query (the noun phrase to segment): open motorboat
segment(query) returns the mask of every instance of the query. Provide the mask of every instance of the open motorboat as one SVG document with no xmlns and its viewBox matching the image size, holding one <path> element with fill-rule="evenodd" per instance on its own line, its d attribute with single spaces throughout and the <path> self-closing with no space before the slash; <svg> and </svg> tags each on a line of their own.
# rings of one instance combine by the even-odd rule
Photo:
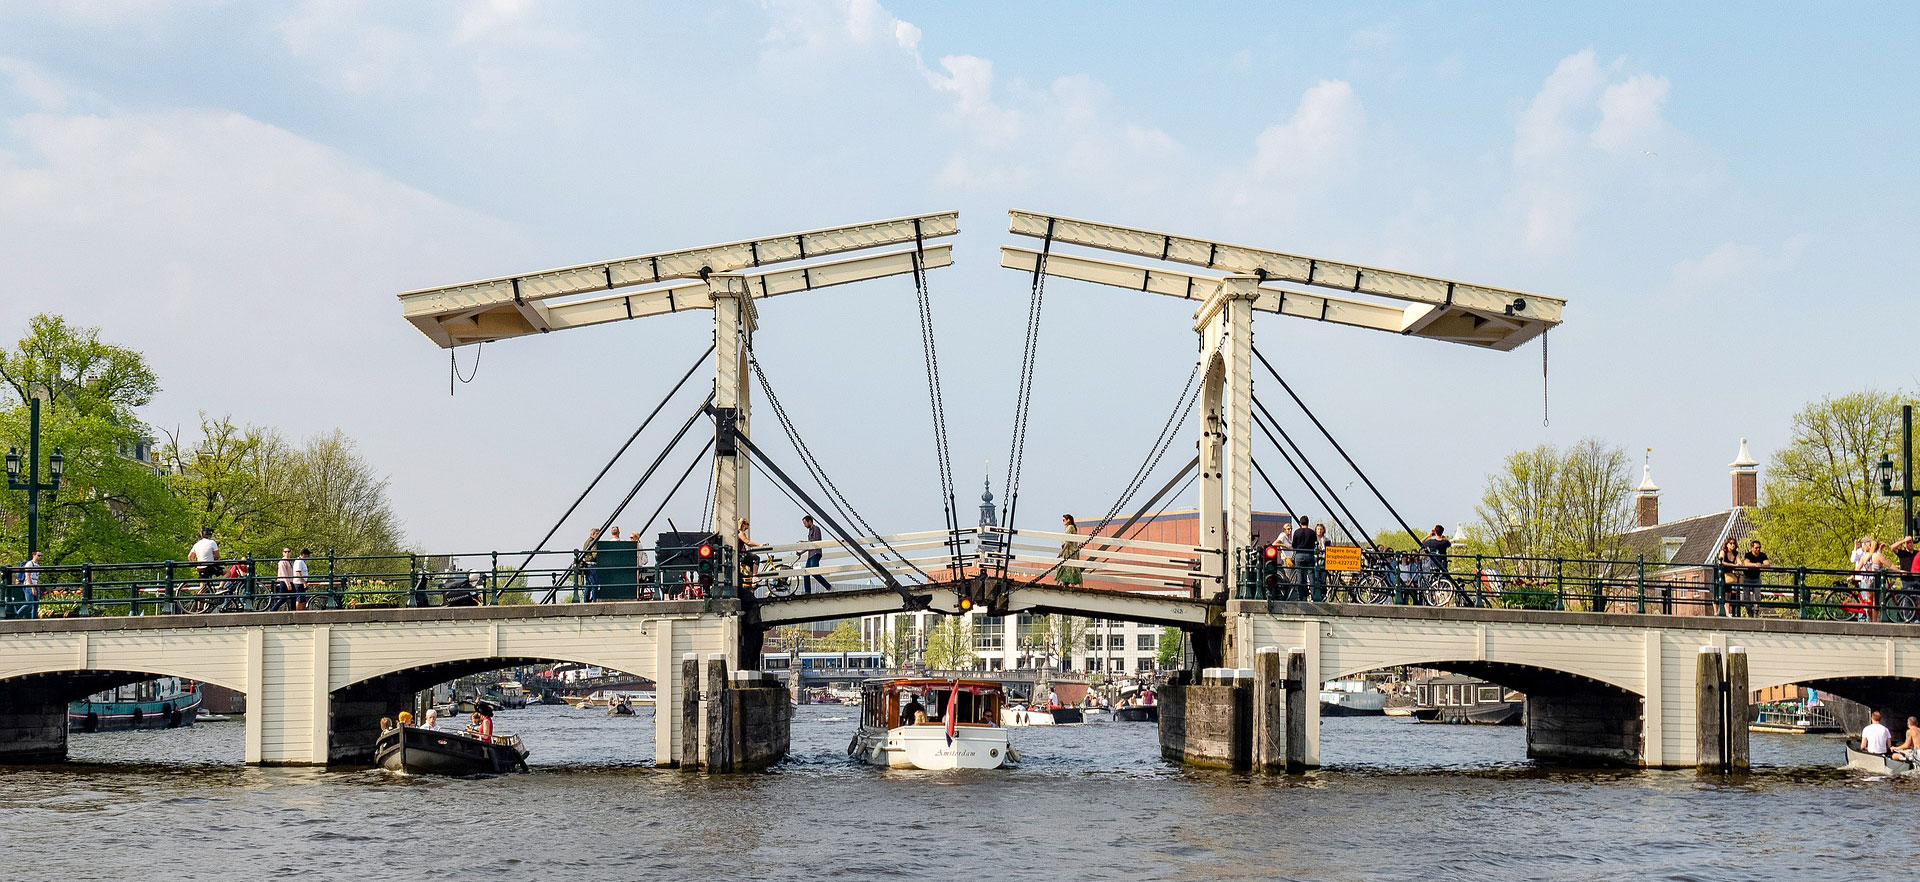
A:
<svg viewBox="0 0 1920 882">
<path fill-rule="evenodd" d="M 1852 744 L 1847 744 L 1847 768 L 1878 774 L 1901 776 L 1912 775 L 1915 771 L 1915 764 L 1892 756 L 1868 753 L 1857 750 Z"/>
<path fill-rule="evenodd" d="M 998 768 L 1018 759 L 1008 741 L 1006 728 L 1000 721 L 1005 698 L 1001 684 L 990 681 L 899 678 L 870 680 L 863 683 L 861 726 L 848 747 L 850 757 L 883 767 L 937 770 Z"/>
<path fill-rule="evenodd" d="M 527 770 L 526 758 L 528 752 L 517 735 L 497 734 L 484 738 L 447 730 L 401 725 L 385 730 L 375 744 L 375 764 L 390 771 L 450 775 L 491 774 Z"/>
</svg>

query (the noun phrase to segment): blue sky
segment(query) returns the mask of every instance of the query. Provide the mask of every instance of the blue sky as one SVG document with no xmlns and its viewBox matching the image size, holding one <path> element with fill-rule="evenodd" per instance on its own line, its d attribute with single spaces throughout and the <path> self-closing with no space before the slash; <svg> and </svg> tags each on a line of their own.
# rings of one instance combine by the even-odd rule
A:
<svg viewBox="0 0 1920 882">
<path fill-rule="evenodd" d="M 415 287 L 880 217 L 959 208 L 958 264 L 932 277 L 958 471 L 966 491 L 989 460 L 999 486 L 1019 359 L 1027 280 L 996 265 L 1008 207 L 1035 209 L 1540 292 L 1569 299 L 1565 325 L 1551 335 L 1551 425 L 1542 426 L 1539 346 L 1497 354 L 1268 316 L 1257 339 L 1414 522 L 1468 520 L 1484 474 L 1510 449 L 1594 435 L 1652 458 L 1669 516 L 1724 506 L 1727 464 L 1744 435 L 1763 460 L 1787 438 L 1790 414 L 1809 399 L 1854 389 L 1920 387 L 1910 332 L 1916 260 L 1916 8 L 1887 6 L 1591 4 L 879 4 L 173 3 L 120 0 L 87 5 L 0 1 L 0 260 L 11 276 L 0 328 L 17 329 L 33 311 L 56 310 L 149 352 L 167 388 L 146 414 L 158 426 L 190 425 L 202 409 L 304 435 L 340 426 L 386 471 L 412 541 L 435 550 L 529 544 L 708 340 L 703 316 L 675 316 L 487 347 L 477 381 L 447 396 L 447 357 L 401 320 L 392 294 Z M 849 496 L 882 529 L 916 530 L 939 523 L 910 286 L 896 279 L 767 303 L 759 351 L 801 428 Z M 1144 453 L 1192 364 L 1188 305 L 1060 281 L 1049 289 L 1021 520 L 1104 511 Z M 783 539 L 793 512 L 762 490 L 756 537 Z M 1388 519 L 1351 497 L 1370 528 Z"/>
</svg>

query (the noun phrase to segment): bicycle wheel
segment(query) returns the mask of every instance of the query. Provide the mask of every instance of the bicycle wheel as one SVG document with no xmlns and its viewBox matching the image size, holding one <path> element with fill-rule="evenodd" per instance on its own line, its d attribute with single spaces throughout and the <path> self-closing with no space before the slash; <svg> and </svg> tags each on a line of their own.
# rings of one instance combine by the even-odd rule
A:
<svg viewBox="0 0 1920 882">
<path fill-rule="evenodd" d="M 1885 600 L 1885 614 L 1889 622 L 1907 624 L 1913 623 L 1920 618 L 1920 603 L 1913 594 L 1905 591 L 1889 592 Z"/>
<path fill-rule="evenodd" d="M 1393 590 L 1380 575 L 1369 573 L 1358 578 L 1351 590 L 1355 601 L 1361 603 L 1379 605 L 1391 603 L 1393 599 Z"/>
<path fill-rule="evenodd" d="M 1436 577 L 1427 582 L 1425 588 L 1426 605 L 1438 607 L 1449 607 L 1457 605 L 1460 601 L 1460 593 L 1458 587 L 1450 578 L 1442 577 Z"/>
<path fill-rule="evenodd" d="M 1852 592 L 1838 589 L 1813 591 L 1807 611 L 1808 619 L 1835 621 L 1849 618 L 1848 606 L 1857 605 L 1858 600 Z"/>
<path fill-rule="evenodd" d="M 178 604 L 187 614 L 205 614 L 214 610 L 220 599 L 217 594 L 209 594 L 203 587 L 190 593 L 181 592 L 178 599 Z"/>
</svg>

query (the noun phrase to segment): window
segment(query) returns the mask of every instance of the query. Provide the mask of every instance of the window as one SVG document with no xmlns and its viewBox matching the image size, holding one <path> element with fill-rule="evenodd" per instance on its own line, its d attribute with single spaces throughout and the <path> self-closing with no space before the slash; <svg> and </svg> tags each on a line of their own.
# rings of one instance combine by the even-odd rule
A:
<svg viewBox="0 0 1920 882">
<path fill-rule="evenodd" d="M 1102 670 L 1102 660 L 1096 657 L 1086 659 L 1086 670 L 1089 672 L 1098 672 Z"/>
<path fill-rule="evenodd" d="M 1136 648 L 1141 651 L 1158 651 L 1159 634 L 1139 634 L 1136 638 Z"/>
<path fill-rule="evenodd" d="M 1126 634 L 1108 634 L 1107 645 L 1109 649 L 1118 650 L 1124 650 L 1126 647 Z"/>
<path fill-rule="evenodd" d="M 1113 661 L 1113 666 L 1112 670 L 1117 673 L 1124 673 L 1127 669 L 1127 663 L 1125 658 L 1115 658 Z"/>
<path fill-rule="evenodd" d="M 1500 702 L 1502 697 L 1500 688 L 1496 686 L 1482 686 L 1478 688 L 1478 698 L 1479 702 Z"/>
</svg>

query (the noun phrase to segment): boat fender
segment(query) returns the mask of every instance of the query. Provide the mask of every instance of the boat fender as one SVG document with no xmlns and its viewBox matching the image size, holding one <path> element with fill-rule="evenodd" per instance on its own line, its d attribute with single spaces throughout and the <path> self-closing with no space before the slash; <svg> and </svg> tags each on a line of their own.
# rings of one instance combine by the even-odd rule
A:
<svg viewBox="0 0 1920 882">
<path fill-rule="evenodd" d="M 857 734 L 851 738 L 847 749 L 847 753 L 850 757 L 856 753 L 859 740 L 859 736 Z"/>
<path fill-rule="evenodd" d="M 97 712 L 89 710 L 84 723 L 83 731 L 90 733 L 97 732 L 99 724 L 99 717 Z"/>
<path fill-rule="evenodd" d="M 132 715 L 132 725 L 137 728 L 142 725 L 144 718 L 144 712 L 142 708 L 136 706 L 133 710 Z"/>
<path fill-rule="evenodd" d="M 179 728 L 182 724 L 183 720 L 183 716 L 178 707 L 170 707 L 168 711 L 167 720 L 167 728 Z"/>
</svg>

